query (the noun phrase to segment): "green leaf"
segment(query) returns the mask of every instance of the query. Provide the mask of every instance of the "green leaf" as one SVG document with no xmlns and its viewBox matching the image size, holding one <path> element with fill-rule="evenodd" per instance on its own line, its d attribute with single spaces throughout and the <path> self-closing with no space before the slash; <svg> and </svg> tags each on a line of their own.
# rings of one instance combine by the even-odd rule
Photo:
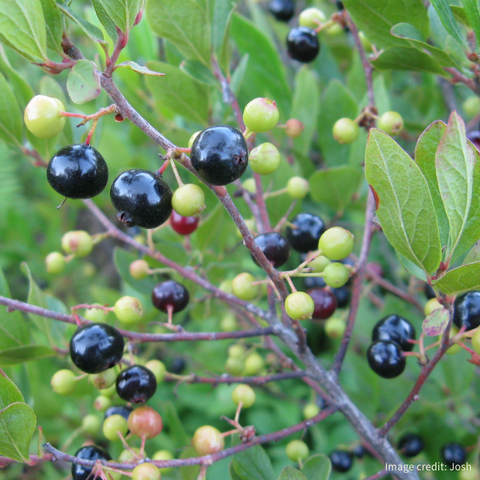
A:
<svg viewBox="0 0 480 480">
<path fill-rule="evenodd" d="M 0 411 L 0 455 L 21 462 L 29 462 L 29 449 L 31 440 L 36 427 L 36 417 L 31 407 L 24 403 L 13 403 Z"/>
<path fill-rule="evenodd" d="M 145 66 L 138 65 L 138 64 L 132 61 L 126 61 L 117 65 L 116 68 L 120 67 L 127 68 L 143 75 L 152 76 L 165 76 L 165 74 L 151 70 Z"/>
<path fill-rule="evenodd" d="M 55 0 L 41 0 L 45 21 L 47 46 L 51 49 L 60 53 L 64 52 L 63 51 L 61 44 L 63 32 L 63 17 L 61 12 L 57 6 Z"/>
<path fill-rule="evenodd" d="M 307 480 L 305 476 L 300 471 L 296 469 L 291 466 L 287 466 L 285 467 L 284 467 L 278 479 L 279 480 Z"/>
<path fill-rule="evenodd" d="M 242 476 L 241 478 L 235 471 L 233 462 L 230 462 L 229 467 L 229 471 L 231 479 L 232 480 L 242 480 Z"/>
<path fill-rule="evenodd" d="M 107 33 L 114 42 L 116 42 L 118 37 L 118 33 L 116 29 L 115 22 L 112 20 L 103 7 L 100 0 L 91 0 L 96 13 L 97 17 Z"/>
<path fill-rule="evenodd" d="M 99 1 L 107 15 L 108 15 L 119 29 L 124 33 L 129 31 L 133 26 L 137 16 L 143 3 L 143 0 L 99 0 Z"/>
<path fill-rule="evenodd" d="M 203 221 L 200 224 L 196 231 L 196 247 L 202 251 L 207 249 L 213 245 L 218 253 L 218 249 L 223 249 L 227 242 L 230 234 L 234 236 L 234 229 L 236 228 L 233 222 L 230 218 L 221 204 L 217 204 L 208 217 Z"/>
<path fill-rule="evenodd" d="M 2 4 L 0 10 L 0 40 L 4 43 L 12 48 L 31 62 L 42 63 L 48 58 L 46 52 L 47 36 L 41 1 L 39 0 L 2 0 Z"/>
<path fill-rule="evenodd" d="M 441 335 L 447 326 L 449 321 L 449 311 L 444 308 L 436 309 L 427 316 L 423 322 L 422 325 L 423 330 L 427 336 L 436 336 Z"/>
<path fill-rule="evenodd" d="M 450 232 L 445 257 L 449 261 L 450 257 L 455 257 L 469 249 L 479 238 L 480 220 L 480 156 L 477 150 L 467 142 L 465 134 L 465 125 L 456 112 L 452 112 L 445 132 L 440 142 L 436 155 L 436 166 L 439 189 L 449 223 Z"/>
<path fill-rule="evenodd" d="M 168 402 L 164 405 L 163 418 L 165 423 L 169 425 L 170 431 L 170 437 L 175 449 L 182 449 L 191 442 L 191 438 L 187 434 L 179 417 L 175 407 L 172 402 Z"/>
<path fill-rule="evenodd" d="M 7 82 L 4 76 L 0 73 L 0 92 L 2 92 L 0 96 L 0 139 L 4 140 L 6 143 L 16 148 L 21 148 L 23 127 L 22 117 L 18 103 L 10 86 Z"/>
<path fill-rule="evenodd" d="M 426 282 L 427 280 L 425 273 L 422 269 L 412 262 L 406 258 L 397 251 L 398 252 L 396 252 L 400 262 L 405 269 L 413 275 L 418 278 Z"/>
<path fill-rule="evenodd" d="M 302 470 L 302 472 L 308 480 L 328 480 L 331 472 L 331 462 L 328 456 L 323 454 L 318 454 L 310 457 L 305 461 Z"/>
<path fill-rule="evenodd" d="M 158 36 L 163 37 L 172 42 L 183 55 L 188 59 L 198 60 L 206 65 L 210 65 L 211 47 L 211 36 L 209 19 L 201 6 L 194 0 L 148 0 L 146 13 L 148 21 L 152 29 Z"/>
<path fill-rule="evenodd" d="M 471 26 L 475 34 L 475 38 L 480 38 L 480 15 L 479 6 L 477 0 L 462 0 L 463 5 L 466 15 Z"/>
<path fill-rule="evenodd" d="M 193 80 L 189 75 L 184 72 L 179 68 L 169 64 L 154 61 L 156 62 L 148 62 L 147 67 L 153 70 L 164 72 L 166 76 L 161 78 L 153 77 L 145 77 L 146 84 L 156 101 L 162 105 L 171 109 L 176 113 L 196 122 L 202 125 L 207 125 L 207 120 L 209 103 L 208 100 L 208 91 L 206 87 Z"/>
<path fill-rule="evenodd" d="M 257 445 L 253 447 L 236 454 L 233 459 L 234 469 L 240 479 L 244 480 L 274 480 L 275 476 L 273 470 L 269 457 L 261 446 Z"/>
<path fill-rule="evenodd" d="M 463 36 L 456 21 L 450 8 L 448 0 L 431 0 L 431 4 L 437 13 L 444 27 L 449 34 L 461 45 L 465 48 L 469 48 Z"/>
<path fill-rule="evenodd" d="M 440 291 L 448 295 L 460 293 L 472 290 L 480 290 L 480 261 L 468 264 L 450 270 L 440 279 L 434 284 Z"/>
<path fill-rule="evenodd" d="M 475 243 L 475 244 L 466 256 L 463 262 L 464 266 L 466 264 L 473 263 L 479 261 L 480 261 L 480 240 Z"/>
<path fill-rule="evenodd" d="M 230 87 L 232 91 L 235 95 L 238 95 L 244 79 L 249 59 L 249 55 L 245 54 L 241 59 L 237 66 L 233 72 L 231 79 Z"/>
<path fill-rule="evenodd" d="M 236 7 L 235 3 L 231 0 L 216 0 L 214 6 L 212 24 L 212 46 L 214 51 L 218 51 L 227 40 L 228 32 L 231 19 Z"/>
<path fill-rule="evenodd" d="M 211 86 L 218 87 L 219 83 L 218 81 L 210 69 L 202 63 L 198 61 L 194 60 L 184 60 L 180 65 L 180 69 L 186 73 L 195 80 L 206 85 Z"/>
<path fill-rule="evenodd" d="M 86 60 L 79 60 L 74 66 L 69 73 L 67 81 L 67 88 L 70 98 L 74 103 L 81 104 L 92 100 L 100 95 L 101 91 L 100 81 L 96 66 L 92 61 Z"/>
<path fill-rule="evenodd" d="M 24 398 L 21 392 L 18 388 L 8 376 L 0 368 L 0 410 L 4 409 L 11 404 L 20 402 L 24 402 Z"/>
<path fill-rule="evenodd" d="M 391 47 L 384 50 L 376 59 L 372 61 L 372 65 L 379 70 L 388 70 L 429 72 L 448 77 L 448 75 L 433 57 L 415 48 L 407 47 Z"/>
<path fill-rule="evenodd" d="M 342 213 L 351 201 L 352 197 L 359 188 L 363 177 L 363 173 L 358 167 L 346 166 L 332 167 L 327 169 L 319 170 L 312 175 L 309 180 L 310 186 L 310 193 L 313 199 L 318 202 L 324 203 L 340 214 Z"/>
<path fill-rule="evenodd" d="M 471 28 L 470 22 L 469 21 L 465 12 L 465 9 L 462 7 L 451 5 L 450 6 L 451 10 L 456 20 L 463 24 L 464 25 L 469 28 Z"/>
<path fill-rule="evenodd" d="M 394 248 L 409 260 L 429 273 L 434 272 L 439 266 L 441 259 L 441 249 L 438 226 L 431 197 L 428 188 L 427 183 L 419 168 L 398 144 L 385 133 L 377 129 L 371 129 L 368 137 L 366 155 L 366 178 L 376 196 L 377 206 L 377 215 L 385 235 Z"/>
<path fill-rule="evenodd" d="M 56 355 L 55 351 L 49 347 L 41 345 L 24 345 L 22 346 L 9 348 L 0 351 L 0 366 L 3 367 L 15 365 L 42 358 Z"/>
<path fill-rule="evenodd" d="M 390 33 L 392 27 L 400 23 L 410 23 L 420 32 L 423 38 L 427 38 L 429 34 L 429 24 L 427 12 L 423 4 L 422 0 L 403 0 L 400 2 L 396 1 L 374 0 L 344 0 L 345 6 L 349 13 L 360 30 L 364 32 L 368 39 L 379 48 L 384 48 L 396 45 L 401 46 L 406 44 L 404 40 L 393 37 Z"/>
</svg>

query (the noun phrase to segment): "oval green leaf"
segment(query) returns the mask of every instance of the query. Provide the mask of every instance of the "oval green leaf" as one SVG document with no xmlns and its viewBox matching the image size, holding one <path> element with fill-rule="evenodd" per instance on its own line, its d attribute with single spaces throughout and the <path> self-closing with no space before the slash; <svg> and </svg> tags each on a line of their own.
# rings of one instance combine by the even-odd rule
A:
<svg viewBox="0 0 480 480">
<path fill-rule="evenodd" d="M 328 456 L 324 454 L 318 454 L 310 457 L 305 461 L 302 470 L 302 472 L 307 479 L 308 480 L 328 480 L 330 476 L 331 470 L 331 462 Z"/>
<path fill-rule="evenodd" d="M 0 96 L 0 139 L 4 140 L 6 143 L 16 148 L 21 148 L 23 127 L 22 117 L 18 103 L 10 86 L 3 75 L 0 73 L 0 92 L 2 92 Z"/>
<path fill-rule="evenodd" d="M 67 81 L 67 89 L 71 99 L 75 103 L 82 104 L 96 98 L 101 92 L 100 80 L 95 64 L 88 60 L 79 60 L 69 73 Z"/>
<path fill-rule="evenodd" d="M 291 466 L 286 466 L 282 471 L 278 479 L 279 480 L 307 480 L 307 479 L 303 474 L 303 473 L 296 469 Z"/>
<path fill-rule="evenodd" d="M 480 261 L 460 266 L 450 270 L 440 279 L 435 283 L 435 287 L 443 293 L 451 295 L 473 290 L 480 290 Z"/>
<path fill-rule="evenodd" d="M 143 4 L 143 0 L 98 0 L 106 13 L 120 30 L 125 33 L 129 31 L 134 25 L 137 16 Z"/>
<path fill-rule="evenodd" d="M 423 330 L 427 336 L 437 336 L 442 334 L 447 326 L 449 321 L 449 311 L 444 308 L 439 308 L 430 313 L 425 319 L 422 324 Z"/>
</svg>

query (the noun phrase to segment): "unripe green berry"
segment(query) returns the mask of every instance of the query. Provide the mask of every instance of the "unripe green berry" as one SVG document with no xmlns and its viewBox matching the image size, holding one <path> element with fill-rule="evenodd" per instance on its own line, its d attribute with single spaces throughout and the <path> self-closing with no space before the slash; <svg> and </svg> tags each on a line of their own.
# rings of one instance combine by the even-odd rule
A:
<svg viewBox="0 0 480 480">
<path fill-rule="evenodd" d="M 342 287 L 344 285 L 348 282 L 350 275 L 348 268 L 344 265 L 338 262 L 327 265 L 323 272 L 323 276 L 325 283 L 331 287 L 336 288 Z"/>
<path fill-rule="evenodd" d="M 97 416 L 93 414 L 89 414 L 84 417 L 82 423 L 82 431 L 88 434 L 89 435 L 96 435 L 100 429 L 101 425 L 101 421 Z"/>
<path fill-rule="evenodd" d="M 142 259 L 139 259 L 134 261 L 130 264 L 129 269 L 130 274 L 134 279 L 141 280 L 146 278 L 149 274 L 148 272 L 150 267 L 149 266 L 146 260 Z"/>
<path fill-rule="evenodd" d="M 229 347 L 228 352 L 229 357 L 239 358 L 243 358 L 244 357 L 246 353 L 246 349 L 244 345 L 240 344 L 236 343 L 238 344 L 234 344 Z"/>
<path fill-rule="evenodd" d="M 53 389 L 57 394 L 64 395 L 70 395 L 75 390 L 76 384 L 76 377 L 75 373 L 67 369 L 63 369 L 56 372 L 53 376 L 51 380 L 51 385 Z"/>
<path fill-rule="evenodd" d="M 161 473 L 159 469 L 154 465 L 150 463 L 143 463 L 138 465 L 133 469 L 132 474 L 132 480 L 159 480 L 161 477 Z"/>
<path fill-rule="evenodd" d="M 64 270 L 66 263 L 65 257 L 59 252 L 50 252 L 45 259 L 46 269 L 48 273 L 55 274 L 59 274 Z"/>
<path fill-rule="evenodd" d="M 279 120 L 279 112 L 275 102 L 267 98 L 256 98 L 247 104 L 243 113 L 243 120 L 248 130 L 252 132 L 261 133 L 266 132 L 274 128 L 277 124 Z"/>
<path fill-rule="evenodd" d="M 172 208 L 180 215 L 186 217 L 197 216 L 206 208 L 205 203 L 205 196 L 201 187 L 195 184 L 184 184 L 177 189 L 173 194 L 172 201 Z"/>
<path fill-rule="evenodd" d="M 326 320 L 324 328 L 325 328 L 325 332 L 329 338 L 336 339 L 342 337 L 344 333 L 346 326 L 345 321 L 336 317 L 332 317 Z"/>
<path fill-rule="evenodd" d="M 249 385 L 245 384 L 238 384 L 232 393 L 232 400 L 237 406 L 242 401 L 242 408 L 249 408 L 255 403 L 256 399 L 256 395 L 253 389 Z"/>
<path fill-rule="evenodd" d="M 234 376 L 239 375 L 243 372 L 245 367 L 245 363 L 243 359 L 235 357 L 229 357 L 226 362 L 225 365 L 225 371 L 229 374 Z"/>
<path fill-rule="evenodd" d="M 143 306 L 139 299 L 129 296 L 125 296 L 116 301 L 114 308 L 114 312 L 119 321 L 126 324 L 135 324 L 139 322 L 143 317 Z"/>
<path fill-rule="evenodd" d="M 476 115 L 480 114 L 480 99 L 477 95 L 474 95 L 470 96 L 464 101 L 462 105 L 463 109 L 468 117 L 471 118 L 475 117 Z"/>
<path fill-rule="evenodd" d="M 289 459 L 296 462 L 305 460 L 309 454 L 309 449 L 305 442 L 298 440 L 293 440 L 287 445 L 286 450 L 286 454 Z"/>
<path fill-rule="evenodd" d="M 106 479 L 109 480 L 120 480 L 122 477 L 122 473 L 118 472 L 119 471 L 108 470 L 105 468 L 104 467 L 103 471 L 106 476 Z M 112 459 L 111 461 L 107 461 L 107 465 L 108 467 L 110 463 L 115 463 Z"/>
<path fill-rule="evenodd" d="M 42 95 L 37 95 L 31 99 L 26 108 L 24 114 L 24 120 L 27 127 L 30 132 L 37 137 L 43 139 L 48 139 L 53 137 L 60 133 L 63 129 L 65 124 L 65 117 L 61 116 L 60 112 L 65 111 L 65 108 L 61 101 L 55 98 Z"/>
<path fill-rule="evenodd" d="M 64 234 L 61 241 L 62 247 L 67 253 L 72 254 L 78 257 L 84 257 L 90 254 L 93 248 L 93 242 L 92 238 L 88 232 L 81 230 L 76 231 L 70 231 Z"/>
<path fill-rule="evenodd" d="M 109 397 L 113 397 L 116 393 L 116 385 L 115 383 L 109 387 L 108 388 L 99 390 L 99 392 L 102 396 Z"/>
<path fill-rule="evenodd" d="M 308 267 L 314 269 L 314 272 L 319 273 L 323 272 L 328 265 L 332 263 L 331 262 L 328 258 L 323 255 L 320 255 L 317 257 L 312 261 L 308 263 Z"/>
<path fill-rule="evenodd" d="M 315 308 L 315 304 L 312 298 L 307 293 L 301 292 L 294 292 L 287 296 L 285 300 L 285 311 L 292 319 L 297 320 L 303 320 L 312 318 L 313 313 Z"/>
<path fill-rule="evenodd" d="M 129 463 L 140 458 L 141 458 L 140 453 L 140 448 L 135 447 L 131 447 L 131 450 L 126 449 L 121 452 L 118 458 L 118 462 L 121 463 Z"/>
<path fill-rule="evenodd" d="M 298 20 L 300 25 L 314 30 L 318 28 L 320 24 L 326 21 L 326 17 L 323 11 L 315 7 L 311 7 L 304 10 L 300 13 Z"/>
<path fill-rule="evenodd" d="M 104 395 L 100 395 L 95 399 L 94 404 L 94 408 L 99 411 L 104 412 L 111 406 L 112 406 L 112 399 Z"/>
<path fill-rule="evenodd" d="M 316 404 L 312 403 L 310 403 L 305 406 L 303 410 L 303 416 L 305 420 L 311 419 L 312 418 L 319 414 L 320 410 L 320 409 Z"/>
<path fill-rule="evenodd" d="M 373 48 L 371 43 L 368 39 L 363 32 L 359 32 L 359 38 L 362 44 L 362 45 L 366 52 L 372 52 L 373 50 Z"/>
<path fill-rule="evenodd" d="M 109 369 L 97 374 L 93 374 L 89 375 L 90 380 L 97 389 L 102 390 L 107 389 L 115 383 L 117 376 L 117 372 L 113 369 Z"/>
<path fill-rule="evenodd" d="M 253 171 L 262 175 L 267 175 L 276 171 L 279 167 L 281 158 L 280 153 L 276 147 L 276 146 L 268 142 L 266 142 L 258 146 L 251 151 L 249 157 L 249 163 Z"/>
<path fill-rule="evenodd" d="M 285 131 L 287 136 L 291 138 L 298 138 L 302 133 L 304 129 L 304 125 L 300 120 L 292 118 L 292 119 L 287 120 L 286 124 L 285 125 Z"/>
<path fill-rule="evenodd" d="M 198 131 L 191 135 L 191 136 L 188 143 L 188 147 L 191 148 L 196 138 L 201 132 L 202 131 Z"/>
<path fill-rule="evenodd" d="M 432 298 L 426 302 L 424 309 L 424 313 L 426 317 L 427 316 L 435 310 L 438 309 L 442 309 L 443 305 L 440 304 L 436 298 Z"/>
<path fill-rule="evenodd" d="M 234 314 L 227 314 L 222 318 L 220 326 L 221 326 L 222 331 L 229 332 L 235 331 L 239 329 L 239 324 Z"/>
<path fill-rule="evenodd" d="M 243 374 L 246 376 L 252 376 L 257 375 L 261 373 L 265 367 L 265 363 L 263 357 L 256 352 L 252 352 L 254 353 L 249 354 L 245 360 Z"/>
<path fill-rule="evenodd" d="M 171 452 L 167 450 L 159 450 L 153 455 L 152 460 L 156 461 L 159 460 L 171 460 L 175 458 L 172 452 Z M 163 468 L 159 468 L 163 475 L 173 470 L 173 467 L 165 467 Z"/>
<path fill-rule="evenodd" d="M 378 128 L 382 130 L 389 135 L 394 136 L 398 134 L 403 128 L 404 124 L 402 116 L 398 112 L 392 111 L 388 111 L 381 116 L 378 121 Z"/>
<path fill-rule="evenodd" d="M 332 227 L 323 233 L 319 241 L 318 247 L 322 254 L 331 260 L 340 260 L 345 258 L 352 252 L 354 245 L 354 237 L 351 232 L 341 227 Z"/>
<path fill-rule="evenodd" d="M 166 367 L 163 362 L 155 359 L 148 361 L 145 365 L 145 367 L 149 369 L 154 375 L 157 381 L 157 384 L 161 383 L 164 379 L 166 371 Z"/>
<path fill-rule="evenodd" d="M 214 427 L 206 425 L 208 426 L 203 426 L 197 429 L 193 437 L 192 441 L 192 445 L 199 456 L 208 455 L 219 452 L 225 448 L 224 439 L 221 435 L 220 431 Z"/>
<path fill-rule="evenodd" d="M 259 292 L 259 286 L 252 284 L 257 280 L 249 273 L 244 272 L 238 275 L 233 279 L 232 284 L 232 293 L 236 296 L 242 300 L 247 301 L 253 300 L 257 296 Z"/>
<path fill-rule="evenodd" d="M 290 197 L 297 200 L 302 200 L 308 193 L 310 188 L 308 180 L 298 176 L 296 176 L 289 179 L 287 183 L 287 192 Z"/>
<path fill-rule="evenodd" d="M 324 30 L 321 31 L 324 32 L 329 36 L 332 37 L 336 37 L 343 34 L 344 32 L 343 28 L 342 27 L 339 23 L 335 22 L 334 24 Z"/>
<path fill-rule="evenodd" d="M 334 124 L 333 129 L 333 136 L 338 143 L 345 144 L 349 144 L 354 142 L 358 138 L 360 131 L 358 124 L 353 120 L 349 118 L 341 118 Z"/>
<path fill-rule="evenodd" d="M 102 309 L 96 308 L 87 308 L 83 313 L 84 318 L 92 322 L 103 323 L 105 323 L 106 318 L 108 313 Z M 100 306 L 100 304 L 93 304 L 96 305 Z"/>
<path fill-rule="evenodd" d="M 103 427 L 103 431 L 104 435 L 108 440 L 113 441 L 119 440 L 120 438 L 117 432 L 119 432 L 122 436 L 126 435 L 128 429 L 127 420 L 123 416 L 118 414 L 115 414 L 108 417 L 104 420 Z"/>
<path fill-rule="evenodd" d="M 242 182 L 242 187 L 247 191 L 252 194 L 256 193 L 256 186 L 255 179 L 253 178 L 248 178 Z"/>
</svg>

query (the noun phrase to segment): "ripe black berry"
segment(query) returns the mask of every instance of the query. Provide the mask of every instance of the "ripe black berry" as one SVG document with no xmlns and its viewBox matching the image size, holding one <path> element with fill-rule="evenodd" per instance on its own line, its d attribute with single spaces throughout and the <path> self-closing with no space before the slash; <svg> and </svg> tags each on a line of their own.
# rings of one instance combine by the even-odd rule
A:
<svg viewBox="0 0 480 480">
<path fill-rule="evenodd" d="M 339 11 L 344 10 L 344 5 L 342 1 L 340 0 L 336 0 L 336 4 L 337 8 Z"/>
<path fill-rule="evenodd" d="M 403 351 L 412 351 L 414 344 L 408 341 L 416 339 L 416 334 L 415 329 L 409 321 L 397 315 L 389 315 L 376 324 L 372 332 L 372 341 L 374 342 L 378 340 L 392 341 L 397 343 Z"/>
<path fill-rule="evenodd" d="M 271 0 L 268 5 L 269 11 L 276 19 L 280 21 L 287 22 L 294 16 L 295 10 L 295 6 L 293 0 Z"/>
<path fill-rule="evenodd" d="M 239 130 L 229 125 L 220 125 L 207 128 L 198 134 L 192 146 L 191 153 L 191 162 L 197 174 L 206 182 L 212 185 L 226 185 L 236 180 L 242 176 L 248 165 L 248 148 L 245 139 Z"/>
<path fill-rule="evenodd" d="M 307 291 L 307 292 L 312 298 L 314 300 L 315 306 L 314 312 L 312 318 L 315 319 L 325 320 L 332 316 L 335 311 L 337 307 L 337 302 L 336 298 L 332 292 L 326 289 L 320 288 L 314 288 Z"/>
<path fill-rule="evenodd" d="M 169 280 L 156 284 L 152 293 L 152 302 L 155 307 L 163 312 L 167 313 L 170 306 L 173 314 L 179 312 L 186 308 L 189 302 L 189 291 L 181 284 L 173 280 Z"/>
<path fill-rule="evenodd" d="M 132 408 L 125 406 L 121 405 L 118 405 L 110 407 L 105 411 L 105 419 L 109 417 L 110 416 L 117 414 L 122 416 L 123 417 L 124 417 L 127 421 L 130 414 L 133 410 Z"/>
<path fill-rule="evenodd" d="M 304 277 L 304 285 L 305 289 L 319 288 L 323 288 L 327 286 L 323 278 L 321 277 Z"/>
<path fill-rule="evenodd" d="M 351 452 L 344 450 L 333 450 L 329 456 L 331 461 L 332 467 L 334 471 L 342 472 L 346 472 L 350 470 L 353 464 L 353 456 Z"/>
<path fill-rule="evenodd" d="M 258 235 L 255 239 L 256 244 L 275 268 L 279 267 L 286 263 L 289 257 L 290 251 L 290 246 L 284 237 L 280 234 L 276 232 L 270 232 Z M 252 258 L 257 265 L 259 264 L 252 255 Z"/>
<path fill-rule="evenodd" d="M 401 348 L 396 342 L 380 340 L 373 343 L 369 348 L 367 352 L 367 358 L 369 365 L 373 371 L 383 378 L 394 378 L 400 375 L 404 370 L 406 365 L 406 361 Z"/>
<path fill-rule="evenodd" d="M 174 374 L 178 374 L 182 373 L 185 369 L 187 364 L 186 363 L 185 359 L 181 357 L 175 357 L 172 361 L 168 370 L 169 372 Z"/>
<path fill-rule="evenodd" d="M 123 400 L 137 404 L 144 403 L 150 399 L 155 393 L 157 386 L 157 382 L 153 373 L 146 367 L 139 365 L 134 365 L 122 371 L 118 376 L 116 382 L 116 389 L 117 393 Z"/>
<path fill-rule="evenodd" d="M 316 59 L 320 49 L 320 46 L 317 34 L 314 30 L 306 27 L 298 27 L 291 30 L 288 35 L 286 40 L 288 53 L 291 58 L 303 63 L 309 63 Z"/>
<path fill-rule="evenodd" d="M 75 453 L 75 457 L 85 460 L 103 460 L 108 461 L 112 459 L 108 452 L 96 446 L 90 445 L 81 448 Z M 92 477 L 91 473 L 94 466 L 90 467 L 84 466 L 77 464 L 72 464 L 71 472 L 72 474 L 73 480 L 86 480 Z"/>
<path fill-rule="evenodd" d="M 185 217 L 179 214 L 173 209 L 170 219 L 170 225 L 174 231 L 181 235 L 188 235 L 194 232 L 197 228 L 199 222 L 199 218 L 193 216 Z"/>
<path fill-rule="evenodd" d="M 322 234 L 325 230 L 325 225 L 321 218 L 315 215 L 308 213 L 300 213 L 293 218 L 285 231 L 287 239 L 293 249 L 301 253 L 305 253 L 318 249 L 318 242 Z"/>
<path fill-rule="evenodd" d="M 332 293 L 333 293 L 337 300 L 337 308 L 344 308 L 348 306 L 350 298 L 350 289 L 346 286 L 342 286 L 344 287 L 335 288 L 331 288 Z M 312 278 L 316 278 L 314 277 L 309 277 Z"/>
<path fill-rule="evenodd" d="M 116 365 L 122 357 L 124 348 L 124 340 L 120 332 L 110 325 L 102 323 L 89 323 L 78 328 L 72 337 L 70 343 L 70 355 L 73 363 L 81 370 L 86 373 L 93 374 L 102 372 Z"/>
<path fill-rule="evenodd" d="M 425 283 L 424 286 L 424 292 L 427 299 L 431 299 L 436 297 L 436 295 L 434 289 L 427 283 Z"/>
<path fill-rule="evenodd" d="M 411 433 L 406 433 L 400 438 L 398 442 L 397 447 L 401 454 L 407 457 L 414 457 L 420 453 L 423 450 L 424 446 L 422 438 L 419 435 Z"/>
<path fill-rule="evenodd" d="M 465 326 L 467 331 L 480 326 L 480 291 L 471 291 L 457 298 L 455 302 L 455 308 L 453 322 L 459 329 L 463 326 Z"/>
<path fill-rule="evenodd" d="M 57 192 L 65 197 L 75 199 L 84 199 L 93 197 L 102 192 L 106 185 L 108 180 L 108 167 L 102 155 L 95 149 L 89 145 L 83 144 L 66 146 L 59 150 L 51 159 L 47 167 L 47 179 L 51 187 Z"/>
<path fill-rule="evenodd" d="M 353 455 L 358 458 L 363 458 L 367 452 L 364 446 L 362 445 L 357 445 L 352 451 Z"/>
<path fill-rule="evenodd" d="M 155 228 L 164 223 L 169 217 L 172 211 L 172 207 L 171 202 L 173 193 L 170 188 L 163 180 L 159 174 L 141 169 L 132 169 L 121 174 L 115 179 L 111 187 L 110 193 L 111 201 L 117 212 L 118 219 L 128 227 L 137 226 L 148 229 Z"/>
<path fill-rule="evenodd" d="M 458 443 L 454 442 L 450 442 L 441 447 L 441 456 L 444 463 L 450 468 L 461 465 L 465 464 L 466 460 L 466 451 L 464 447 Z"/>
</svg>

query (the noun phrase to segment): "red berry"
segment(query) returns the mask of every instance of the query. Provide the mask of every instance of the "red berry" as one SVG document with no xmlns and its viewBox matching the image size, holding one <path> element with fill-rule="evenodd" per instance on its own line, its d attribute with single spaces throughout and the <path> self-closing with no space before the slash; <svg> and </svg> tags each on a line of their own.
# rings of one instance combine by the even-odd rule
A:
<svg viewBox="0 0 480 480">
<path fill-rule="evenodd" d="M 162 416 L 152 408 L 147 406 L 142 406 L 132 411 L 128 418 L 128 427 L 131 432 L 138 437 L 145 436 L 147 440 L 160 434 L 163 428 Z"/>
<path fill-rule="evenodd" d="M 337 307 L 337 301 L 335 295 L 330 291 L 325 289 L 319 288 L 313 288 L 307 292 L 313 300 L 315 304 L 315 307 L 312 318 L 324 320 L 329 318 L 335 311 Z"/>
<path fill-rule="evenodd" d="M 170 222 L 172 229 L 176 232 L 181 235 L 188 235 L 192 233 L 197 229 L 199 222 L 199 218 L 194 216 L 186 217 L 182 216 L 173 210 L 170 218 Z"/>
</svg>

